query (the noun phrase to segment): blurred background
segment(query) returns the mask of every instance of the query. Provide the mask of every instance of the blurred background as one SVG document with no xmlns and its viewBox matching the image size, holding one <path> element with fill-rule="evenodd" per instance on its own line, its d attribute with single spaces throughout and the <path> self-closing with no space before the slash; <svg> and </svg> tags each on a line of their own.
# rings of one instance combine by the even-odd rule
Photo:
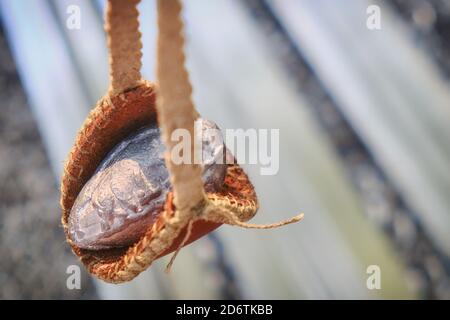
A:
<svg viewBox="0 0 450 320">
<path fill-rule="evenodd" d="M 257 165 L 245 165 L 259 195 L 261 211 L 253 221 L 258 223 L 273 222 L 304 211 L 306 217 L 301 223 L 274 230 L 246 230 L 224 226 L 181 251 L 171 274 L 163 274 L 167 258 L 162 259 L 130 283 L 119 285 L 106 284 L 89 276 L 66 244 L 60 221 L 59 182 L 63 164 L 78 129 L 89 111 L 106 91 L 108 84 L 107 54 L 103 24 L 105 1 L 83 0 L 0 0 L 0 298 L 171 299 L 181 298 L 196 299 L 450 299 L 450 0 L 213 0 L 185 0 L 184 4 L 187 44 L 187 64 L 194 89 L 193 99 L 202 116 L 217 122 L 221 128 L 280 128 L 280 170 L 276 176 L 261 176 Z M 155 78 L 156 8 L 154 0 L 143 0 L 139 7 L 143 45 L 143 76 L 151 80 Z M 81 289 L 70 290 L 66 285 L 69 265 L 81 265 Z M 381 270 L 381 289 L 371 290 L 367 287 L 368 269 L 373 264 Z M 80 28 L 73 28 L 68 20 L 77 9 L 80 14 Z M 373 28 L 374 8 L 379 10 L 379 25 Z"/>
</svg>

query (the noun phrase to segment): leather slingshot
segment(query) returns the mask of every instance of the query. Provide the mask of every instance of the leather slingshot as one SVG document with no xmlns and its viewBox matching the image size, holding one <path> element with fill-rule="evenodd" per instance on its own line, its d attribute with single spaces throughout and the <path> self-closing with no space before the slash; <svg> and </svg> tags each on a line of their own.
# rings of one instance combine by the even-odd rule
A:
<svg viewBox="0 0 450 320">
<path fill-rule="evenodd" d="M 138 0 L 108 0 L 105 28 L 108 36 L 110 71 L 110 88 L 106 95 L 100 99 L 83 124 L 65 163 L 61 186 L 62 222 L 67 240 L 75 254 L 79 257 L 90 273 L 107 282 L 118 283 L 131 280 L 148 267 L 155 259 L 175 251 L 170 267 L 179 249 L 213 230 L 224 223 L 249 228 L 271 228 L 298 221 L 303 215 L 279 223 L 267 225 L 252 225 L 245 222 L 254 216 L 259 205 L 253 186 L 244 172 L 237 164 L 229 164 L 223 187 L 217 192 L 205 192 L 201 178 L 201 167 L 196 164 L 174 164 L 168 155 L 176 143 L 170 139 L 172 131 L 178 128 L 188 129 L 193 140 L 194 122 L 198 115 L 191 100 L 191 89 L 187 72 L 184 67 L 183 39 L 182 32 L 183 26 L 180 16 L 181 6 L 178 0 L 158 0 L 158 21 L 157 72 L 158 86 L 142 78 L 140 73 L 141 63 L 141 47 L 137 8 Z M 153 224 L 137 242 L 127 247 L 97 250 L 81 249 L 74 244 L 68 235 L 68 219 L 75 200 L 102 160 L 112 148 L 130 134 L 145 125 L 157 121 L 166 149 L 165 162 L 170 174 L 172 190 L 168 195 L 164 206 Z"/>
</svg>

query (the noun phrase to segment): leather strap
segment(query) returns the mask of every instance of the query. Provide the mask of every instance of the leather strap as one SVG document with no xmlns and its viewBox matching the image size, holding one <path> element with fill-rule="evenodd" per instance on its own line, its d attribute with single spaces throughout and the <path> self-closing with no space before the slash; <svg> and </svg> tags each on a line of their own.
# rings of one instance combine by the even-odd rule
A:
<svg viewBox="0 0 450 320">
<path fill-rule="evenodd" d="M 181 6 L 179 0 L 157 0 L 158 14 L 158 26 L 159 30 L 157 48 L 157 68 L 158 90 L 157 107 L 159 124 L 162 131 L 162 139 L 166 146 L 166 164 L 171 176 L 174 195 L 174 202 L 177 210 L 187 213 L 201 204 L 205 197 L 201 175 L 201 167 L 197 164 L 175 164 L 169 156 L 174 146 L 179 143 L 170 138 L 173 130 L 183 128 L 189 131 L 191 142 L 191 159 L 193 163 L 195 149 L 194 144 L 194 121 L 198 117 L 191 98 L 192 88 L 184 64 L 185 60 L 184 49 L 183 23 L 180 16 Z"/>
<path fill-rule="evenodd" d="M 141 39 L 141 34 L 139 30 L 138 12 L 136 7 L 140 0 L 108 0 L 105 22 L 105 29 L 107 33 L 107 39 L 109 50 L 110 78 L 110 94 L 118 94 L 130 88 L 136 87 L 140 83 L 141 77 L 140 68 L 141 70 L 141 59 L 142 55 L 141 50 L 142 46 Z"/>
</svg>

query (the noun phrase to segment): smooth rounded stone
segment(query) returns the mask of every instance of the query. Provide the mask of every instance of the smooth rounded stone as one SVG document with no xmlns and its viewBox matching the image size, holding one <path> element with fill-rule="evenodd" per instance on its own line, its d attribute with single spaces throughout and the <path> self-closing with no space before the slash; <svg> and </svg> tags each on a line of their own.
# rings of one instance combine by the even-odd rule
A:
<svg viewBox="0 0 450 320">
<path fill-rule="evenodd" d="M 86 249 L 103 249 L 127 246 L 137 241 L 148 229 L 153 223 L 156 215 L 162 210 L 167 194 L 171 190 L 168 172 L 163 158 L 164 146 L 161 140 L 159 129 L 155 124 L 139 130 L 114 147 L 101 163 L 94 174 L 80 192 L 71 210 L 68 223 L 69 235 L 71 239 L 78 247 Z M 207 191 L 219 190 L 223 184 L 226 173 L 226 161 L 230 156 L 225 147 L 219 130 L 216 124 L 204 119 L 197 119 L 196 124 L 196 141 L 202 141 L 202 177 Z"/>
</svg>

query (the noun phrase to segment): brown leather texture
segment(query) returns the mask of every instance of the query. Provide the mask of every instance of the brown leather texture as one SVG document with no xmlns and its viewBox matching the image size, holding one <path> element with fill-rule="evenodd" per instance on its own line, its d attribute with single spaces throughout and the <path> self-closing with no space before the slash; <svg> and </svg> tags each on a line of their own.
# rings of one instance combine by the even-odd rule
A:
<svg viewBox="0 0 450 320">
<path fill-rule="evenodd" d="M 109 50 L 110 78 L 110 93 L 115 94 L 136 86 L 141 79 L 141 72 L 140 74 L 142 53 L 141 34 L 139 30 L 139 25 L 137 5 L 140 1 L 138 0 L 109 0 L 107 4 L 105 20 L 105 28 Z"/>
</svg>

